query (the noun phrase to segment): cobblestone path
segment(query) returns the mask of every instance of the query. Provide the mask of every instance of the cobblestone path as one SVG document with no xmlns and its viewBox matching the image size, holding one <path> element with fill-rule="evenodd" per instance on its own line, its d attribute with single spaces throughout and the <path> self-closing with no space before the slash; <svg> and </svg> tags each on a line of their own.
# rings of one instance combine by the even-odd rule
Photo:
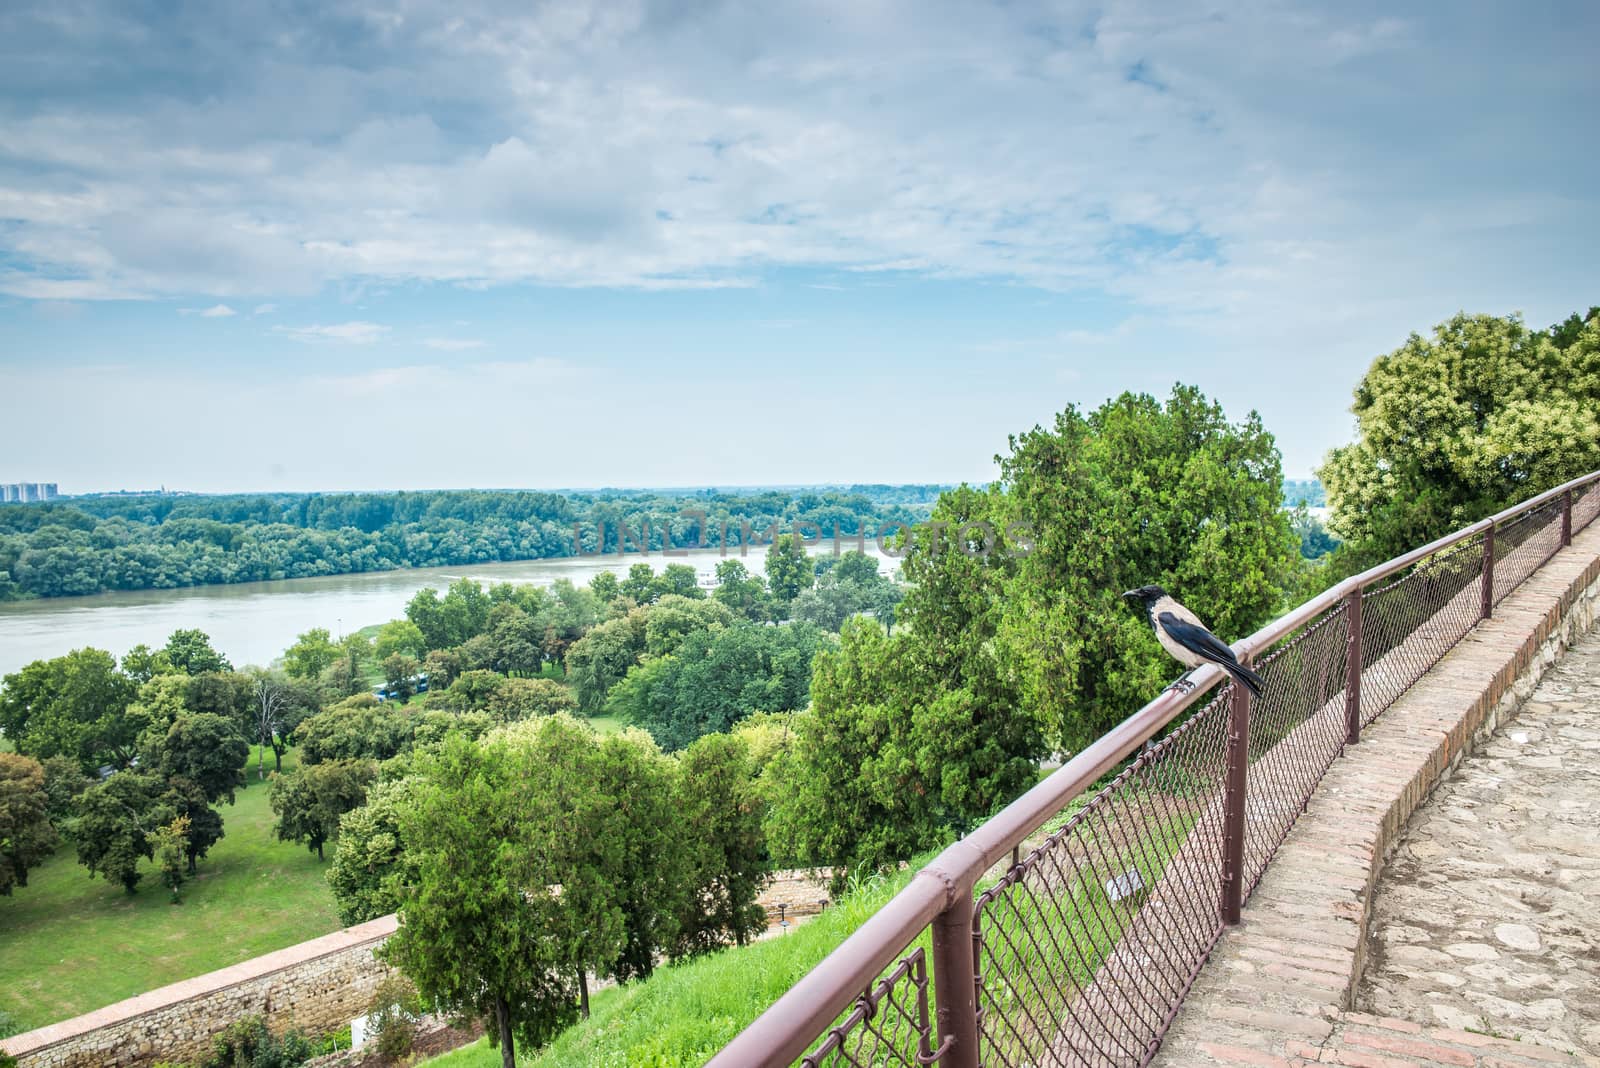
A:
<svg viewBox="0 0 1600 1068">
<path fill-rule="evenodd" d="M 1368 965 L 1356 999 L 1358 1008 L 1375 1016 L 1492 1035 L 1565 1051 L 1600 1053 L 1600 636 L 1592 634 L 1578 642 L 1542 681 L 1515 719 L 1462 765 L 1418 811 L 1385 868 L 1375 899 Z"/>
</svg>

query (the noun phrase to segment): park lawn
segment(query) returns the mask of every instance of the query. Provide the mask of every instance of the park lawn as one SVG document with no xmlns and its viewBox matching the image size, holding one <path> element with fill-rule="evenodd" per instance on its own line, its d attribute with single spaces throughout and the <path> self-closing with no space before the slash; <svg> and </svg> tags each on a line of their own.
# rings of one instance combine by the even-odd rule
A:
<svg viewBox="0 0 1600 1068">
<path fill-rule="evenodd" d="M 254 751 L 235 805 L 221 807 L 225 836 L 199 864 L 197 875 L 182 887 L 183 904 L 175 906 L 147 863 L 137 894 L 130 897 L 118 886 L 90 876 L 66 843 L 44 865 L 30 873 L 29 885 L 0 900 L 0 1010 L 10 1013 L 21 1030 L 57 1022 L 169 983 L 219 969 L 341 928 L 322 862 L 302 845 L 278 842 L 271 834 L 274 818 L 268 803 L 268 784 L 256 779 Z M 285 757 L 285 771 L 294 767 L 294 750 Z M 274 765 L 270 751 L 265 762 L 269 773 Z"/>
</svg>

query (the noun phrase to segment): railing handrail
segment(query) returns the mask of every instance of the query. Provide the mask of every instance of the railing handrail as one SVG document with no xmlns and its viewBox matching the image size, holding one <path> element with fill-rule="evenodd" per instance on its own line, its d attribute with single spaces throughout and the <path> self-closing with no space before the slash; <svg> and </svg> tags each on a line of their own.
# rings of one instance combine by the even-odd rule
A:
<svg viewBox="0 0 1600 1068">
<path fill-rule="evenodd" d="M 706 1068 L 786 1067 L 799 1058 L 870 984 L 938 916 L 971 892 L 979 878 L 1038 828 L 1226 678 L 1220 669 L 1207 665 L 1190 676 L 1194 686 L 1187 693 L 1167 689 L 921 869 L 904 888 L 710 1060 Z M 1248 660 L 1358 591 L 1554 499 L 1600 479 L 1600 471 L 1585 474 L 1346 579 L 1232 645 L 1238 657 Z"/>
</svg>

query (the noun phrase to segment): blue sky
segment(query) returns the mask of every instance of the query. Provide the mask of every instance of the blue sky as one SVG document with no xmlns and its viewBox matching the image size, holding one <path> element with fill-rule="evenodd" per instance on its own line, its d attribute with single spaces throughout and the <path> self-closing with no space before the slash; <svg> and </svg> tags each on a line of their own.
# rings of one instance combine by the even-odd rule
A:
<svg viewBox="0 0 1600 1068">
<path fill-rule="evenodd" d="M 987 480 L 1008 435 L 1128 389 L 1164 393 L 1176 379 L 1200 385 L 1237 418 L 1258 409 L 1297 477 L 1352 434 L 1349 394 L 1369 360 L 1458 310 L 1521 313 L 1540 326 L 1598 302 L 1595 8 L 1588 4 L 1004 4 L 856 2 L 832 4 L 442 2 L 191 5 L 84 1 L 0 8 L 0 479 L 58 480 L 65 492 L 162 485 L 200 490 Z"/>
</svg>

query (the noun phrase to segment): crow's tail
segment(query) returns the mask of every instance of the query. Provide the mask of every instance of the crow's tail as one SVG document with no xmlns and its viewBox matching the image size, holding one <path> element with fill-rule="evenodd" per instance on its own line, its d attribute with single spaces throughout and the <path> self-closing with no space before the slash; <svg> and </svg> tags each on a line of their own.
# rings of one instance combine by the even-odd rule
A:
<svg viewBox="0 0 1600 1068">
<path fill-rule="evenodd" d="M 1259 675 L 1249 668 L 1241 664 L 1234 663 L 1229 665 L 1224 665 L 1231 675 L 1249 690 L 1252 696 L 1259 696 L 1264 685 L 1264 681 Z"/>
</svg>

